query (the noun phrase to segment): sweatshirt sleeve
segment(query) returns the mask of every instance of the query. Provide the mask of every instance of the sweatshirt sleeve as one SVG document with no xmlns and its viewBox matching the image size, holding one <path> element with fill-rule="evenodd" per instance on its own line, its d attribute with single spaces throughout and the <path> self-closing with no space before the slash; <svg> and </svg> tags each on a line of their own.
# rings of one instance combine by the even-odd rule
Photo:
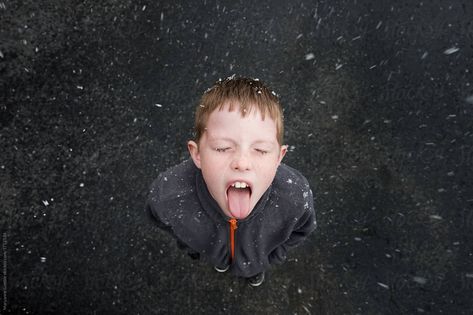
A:
<svg viewBox="0 0 473 315">
<path fill-rule="evenodd" d="M 155 224 L 160 228 L 172 234 L 172 229 L 170 225 L 163 222 L 160 218 L 158 212 L 158 207 L 160 200 L 161 180 L 161 173 L 156 180 L 152 183 L 149 190 L 149 194 L 145 206 L 145 211 L 147 218 Z"/>
<path fill-rule="evenodd" d="M 190 248 L 177 237 L 174 232 L 170 223 L 165 221 L 161 219 L 159 213 L 160 209 L 159 209 L 161 201 L 162 177 L 161 173 L 156 180 L 152 184 L 149 191 L 149 195 L 145 205 L 145 211 L 147 218 L 159 228 L 165 231 L 171 235 L 176 241 L 177 247 L 181 250 L 187 251 L 190 256 L 198 254 Z"/>
<path fill-rule="evenodd" d="M 309 188 L 304 194 L 304 207 L 305 211 L 296 224 L 293 231 L 285 243 L 278 247 L 272 252 L 270 253 L 269 258 L 270 264 L 281 264 L 286 260 L 287 256 L 287 252 L 290 248 L 295 247 L 304 241 L 308 237 L 311 232 L 315 230 L 316 226 L 316 221 L 315 212 L 313 204 L 313 196 L 312 192 Z"/>
<path fill-rule="evenodd" d="M 315 213 L 313 205 L 313 200 L 312 193 L 309 189 L 309 195 L 306 199 L 306 204 L 303 206 L 306 207 L 306 211 L 303 215 L 298 221 L 291 235 L 285 244 L 286 246 L 293 247 L 298 245 L 306 239 L 310 233 L 314 231 L 317 225 L 316 220 Z"/>
</svg>

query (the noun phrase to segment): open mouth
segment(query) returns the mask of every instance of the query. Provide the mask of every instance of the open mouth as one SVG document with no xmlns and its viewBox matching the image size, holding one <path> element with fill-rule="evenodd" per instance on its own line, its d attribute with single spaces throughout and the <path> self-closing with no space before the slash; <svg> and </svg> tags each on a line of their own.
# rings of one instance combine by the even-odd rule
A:
<svg viewBox="0 0 473 315">
<path fill-rule="evenodd" d="M 251 187 L 248 183 L 241 181 L 235 181 L 228 187 L 226 192 L 229 212 L 236 218 L 241 219 L 247 217 L 250 211 L 250 199 L 252 192 Z"/>
</svg>

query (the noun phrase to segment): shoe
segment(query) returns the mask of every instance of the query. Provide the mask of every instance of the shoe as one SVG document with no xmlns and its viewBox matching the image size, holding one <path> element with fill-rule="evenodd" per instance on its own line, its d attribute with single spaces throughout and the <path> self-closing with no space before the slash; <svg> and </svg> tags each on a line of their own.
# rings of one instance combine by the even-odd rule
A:
<svg viewBox="0 0 473 315">
<path fill-rule="evenodd" d="M 230 266 L 228 265 L 224 268 L 220 268 L 216 266 L 214 266 L 214 269 L 218 272 L 223 273 L 227 271 L 228 271 L 228 270 Z"/>
<path fill-rule="evenodd" d="M 264 281 L 265 277 L 265 273 L 263 272 L 261 272 L 252 277 L 248 278 L 248 281 L 251 286 L 256 287 L 261 285 Z"/>
</svg>

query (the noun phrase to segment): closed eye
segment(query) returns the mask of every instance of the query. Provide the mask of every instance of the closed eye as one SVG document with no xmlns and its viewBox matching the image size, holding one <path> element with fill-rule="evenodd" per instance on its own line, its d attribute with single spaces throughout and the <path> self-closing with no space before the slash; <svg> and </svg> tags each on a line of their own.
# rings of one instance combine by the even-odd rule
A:
<svg viewBox="0 0 473 315">
<path fill-rule="evenodd" d="M 255 149 L 257 152 L 263 155 L 267 154 L 268 152 L 268 151 L 260 149 Z"/>
<path fill-rule="evenodd" d="M 222 152 L 221 153 L 225 152 L 230 149 L 229 147 L 225 147 L 223 148 L 216 148 L 214 149 L 218 152 Z"/>
</svg>

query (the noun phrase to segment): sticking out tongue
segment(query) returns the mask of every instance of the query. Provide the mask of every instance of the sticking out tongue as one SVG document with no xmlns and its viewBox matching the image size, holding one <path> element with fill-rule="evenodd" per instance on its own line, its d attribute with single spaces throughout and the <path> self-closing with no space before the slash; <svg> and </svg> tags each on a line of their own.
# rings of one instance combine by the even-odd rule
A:
<svg viewBox="0 0 473 315">
<path fill-rule="evenodd" d="M 229 211 L 234 217 L 238 219 L 242 219 L 247 217 L 250 211 L 250 188 L 240 188 L 230 187 L 227 192 L 228 200 Z"/>
</svg>

